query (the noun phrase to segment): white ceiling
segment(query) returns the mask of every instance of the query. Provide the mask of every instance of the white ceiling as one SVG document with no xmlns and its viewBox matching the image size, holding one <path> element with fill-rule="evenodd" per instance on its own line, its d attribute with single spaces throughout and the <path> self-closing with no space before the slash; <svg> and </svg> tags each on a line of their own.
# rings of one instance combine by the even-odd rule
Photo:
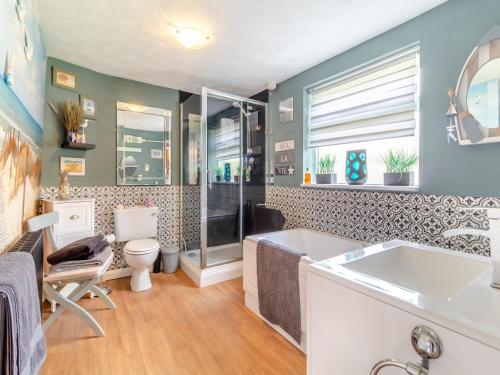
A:
<svg viewBox="0 0 500 375">
<path fill-rule="evenodd" d="M 411 19 L 446 1 L 437 0 L 219 0 L 43 0 L 39 4 L 43 31 L 49 55 L 79 65 L 107 74 L 173 88 L 199 93 L 204 86 L 244 96 L 250 96 L 266 88 L 268 82 L 279 82 Z M 175 26 L 196 27 L 212 34 L 213 38 L 208 47 L 198 50 L 188 50 L 178 45 L 174 37 Z"/>
</svg>

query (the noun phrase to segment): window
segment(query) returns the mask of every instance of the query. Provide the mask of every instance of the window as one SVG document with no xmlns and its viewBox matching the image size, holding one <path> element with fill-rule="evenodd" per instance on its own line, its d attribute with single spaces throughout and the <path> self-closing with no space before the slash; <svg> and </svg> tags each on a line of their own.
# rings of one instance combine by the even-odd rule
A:
<svg viewBox="0 0 500 375">
<path fill-rule="evenodd" d="M 339 183 L 345 183 L 344 167 L 346 152 L 350 150 L 366 149 L 368 172 L 368 184 L 382 184 L 385 168 L 381 160 L 382 155 L 390 149 L 396 150 L 403 149 L 409 152 L 418 152 L 418 118 L 419 48 L 412 48 L 328 81 L 309 88 L 307 92 L 308 125 L 306 131 L 305 165 L 315 172 L 320 158 L 328 154 L 336 157 L 335 172 Z M 414 170 L 416 183 L 418 186 L 418 170 Z"/>
<path fill-rule="evenodd" d="M 225 164 L 229 164 L 231 169 L 231 180 L 234 180 L 235 175 L 239 174 L 240 162 L 240 122 L 238 118 L 237 120 L 230 118 L 221 118 L 218 125 L 214 130 L 216 173 L 224 173 Z"/>
</svg>

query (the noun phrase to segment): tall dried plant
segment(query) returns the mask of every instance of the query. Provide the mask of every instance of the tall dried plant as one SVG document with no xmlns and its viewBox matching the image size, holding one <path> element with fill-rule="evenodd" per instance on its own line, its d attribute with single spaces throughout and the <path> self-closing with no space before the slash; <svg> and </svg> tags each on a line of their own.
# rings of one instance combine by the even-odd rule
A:
<svg viewBox="0 0 500 375">
<path fill-rule="evenodd" d="M 63 123 L 65 127 L 68 132 L 77 132 L 80 126 L 83 121 L 83 111 L 81 107 L 78 103 L 74 103 L 69 100 L 67 100 L 64 105 L 62 113 Z"/>
</svg>

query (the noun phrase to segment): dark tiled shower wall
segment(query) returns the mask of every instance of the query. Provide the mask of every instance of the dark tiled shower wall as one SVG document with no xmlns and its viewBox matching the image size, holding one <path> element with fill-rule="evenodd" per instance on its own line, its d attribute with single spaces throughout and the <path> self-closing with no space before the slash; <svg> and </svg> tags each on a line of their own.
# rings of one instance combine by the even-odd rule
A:
<svg viewBox="0 0 500 375">
<path fill-rule="evenodd" d="M 134 206 L 143 205 L 147 196 L 151 196 L 156 204 L 159 208 L 158 235 L 158 239 L 161 245 L 169 245 L 178 244 L 179 234 L 180 229 L 179 222 L 179 212 L 180 190 L 178 186 L 87 186 L 83 187 L 71 187 L 71 193 L 73 198 L 95 198 L 95 234 L 108 234 L 114 232 L 113 210 L 119 203 L 128 206 Z M 123 252 L 124 243 L 113 243 L 115 256 L 110 270 L 118 269 L 127 267 Z M 41 187 L 41 199 L 55 199 L 57 196 L 57 187 Z"/>
<path fill-rule="evenodd" d="M 483 237 L 465 236 L 446 240 L 442 235 L 445 230 L 465 226 L 487 229 L 488 223 L 484 213 L 475 211 L 464 212 L 459 209 L 470 207 L 500 207 L 500 198 L 482 198 L 416 194 L 404 194 L 388 192 L 377 192 L 308 188 L 298 188 L 267 186 L 266 202 L 269 206 L 281 210 L 287 219 L 286 228 L 307 228 L 330 233 L 353 239 L 372 242 L 379 242 L 397 239 L 407 240 L 476 254 L 489 256 L 489 240 Z"/>
</svg>

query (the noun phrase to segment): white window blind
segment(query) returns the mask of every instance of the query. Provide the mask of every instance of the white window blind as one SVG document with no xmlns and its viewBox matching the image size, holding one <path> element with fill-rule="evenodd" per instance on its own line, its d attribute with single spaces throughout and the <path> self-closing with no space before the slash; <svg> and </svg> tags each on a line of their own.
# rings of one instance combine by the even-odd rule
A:
<svg viewBox="0 0 500 375">
<path fill-rule="evenodd" d="M 218 126 L 215 131 L 215 151 L 217 160 L 225 160 L 240 158 L 240 134 L 239 121 L 237 122 L 229 118 L 221 118 Z"/>
<path fill-rule="evenodd" d="M 313 88 L 309 90 L 309 147 L 315 147 L 391 138 L 415 135 L 416 117 L 418 106 L 418 84 L 419 48 L 414 48 L 361 69 L 353 73 Z"/>
</svg>

